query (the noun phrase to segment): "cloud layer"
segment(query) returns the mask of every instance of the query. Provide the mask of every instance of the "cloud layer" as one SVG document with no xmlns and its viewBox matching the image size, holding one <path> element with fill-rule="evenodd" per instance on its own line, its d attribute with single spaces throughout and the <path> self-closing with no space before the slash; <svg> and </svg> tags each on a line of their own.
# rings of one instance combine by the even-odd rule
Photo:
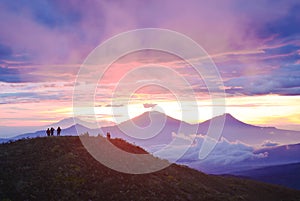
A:
<svg viewBox="0 0 300 201">
<path fill-rule="evenodd" d="M 283 96 L 300 95 L 300 34 L 299 23 L 300 3 L 296 0 L 281 0 L 276 2 L 269 0 L 242 2 L 238 0 L 210 1 L 199 0 L 177 1 L 170 0 L 160 1 L 92 1 L 68 0 L 64 1 L 52 0 L 34 0 L 30 2 L 3 0 L 0 5 L 0 80 L 1 104 L 24 103 L 45 103 L 58 105 L 62 102 L 68 101 L 71 106 L 72 90 L 80 66 L 89 53 L 97 46 L 112 36 L 128 30 L 152 27 L 157 28 L 170 29 L 185 34 L 204 48 L 215 63 L 225 84 L 225 91 L 229 97 L 250 96 L 274 94 Z M 111 104 L 111 96 L 108 92 L 114 89 L 118 81 L 126 72 L 134 67 L 150 63 L 154 63 L 171 67 L 189 82 L 197 97 L 209 99 L 209 95 L 203 79 L 197 75 L 189 65 L 177 58 L 163 54 L 154 54 L 149 51 L 138 55 L 129 56 L 125 59 L 121 59 L 113 65 L 97 91 L 96 97 L 97 105 L 106 105 Z M 168 91 L 158 87 L 154 88 L 149 87 L 139 91 L 133 99 L 137 102 L 147 100 L 148 104 L 156 103 L 153 99 L 163 101 L 175 99 Z M 170 76 L 152 73 L 158 80 L 162 76 L 169 79 L 169 83 L 177 87 L 178 97 L 187 97 L 187 89 Z M 136 81 L 133 76 L 125 85 L 124 89 L 134 85 Z M 147 80 L 138 80 L 142 82 Z"/>
<path fill-rule="evenodd" d="M 200 135 L 188 135 L 174 134 L 173 137 L 177 138 L 177 142 L 182 142 L 170 147 L 169 147 L 163 152 L 158 152 L 156 151 L 162 149 L 162 147 L 151 147 L 149 150 L 159 157 L 180 163 L 186 164 L 194 168 L 198 169 L 203 170 L 210 173 L 215 173 L 219 172 L 223 168 L 233 167 L 241 165 L 244 162 L 259 160 L 268 157 L 268 153 L 254 153 L 255 149 L 248 145 L 238 142 L 230 142 L 224 138 L 217 142 L 215 147 L 208 157 L 203 160 L 199 160 L 199 152 L 202 146 L 206 136 Z M 183 152 L 190 143 L 191 145 L 187 152 L 179 159 L 175 158 L 178 154 Z"/>
</svg>

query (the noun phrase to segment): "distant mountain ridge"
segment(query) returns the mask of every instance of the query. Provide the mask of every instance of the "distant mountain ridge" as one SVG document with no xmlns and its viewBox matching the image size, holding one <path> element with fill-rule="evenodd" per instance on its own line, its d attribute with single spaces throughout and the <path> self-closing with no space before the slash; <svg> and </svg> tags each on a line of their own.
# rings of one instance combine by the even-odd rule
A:
<svg viewBox="0 0 300 201">
<path fill-rule="evenodd" d="M 225 125 L 233 125 L 237 127 L 240 127 L 247 126 L 256 128 L 260 126 L 256 126 L 254 125 L 248 124 L 239 120 L 233 116 L 229 113 L 225 113 L 225 114 L 214 117 L 211 119 L 210 119 L 198 124 L 199 125 L 208 127 L 211 121 L 215 119 L 224 118 L 225 120 Z"/>
<path fill-rule="evenodd" d="M 82 132 L 88 132 L 93 135 L 100 134 L 105 134 L 109 131 L 113 137 L 118 137 L 141 145 L 150 146 L 150 145 L 169 144 L 173 138 L 172 133 L 179 133 L 179 127 L 181 132 L 187 135 L 192 134 L 206 134 L 210 124 L 212 121 L 224 118 L 225 122 L 221 136 L 232 142 L 237 141 L 243 142 L 243 143 L 256 146 L 261 145 L 266 141 L 272 141 L 281 144 L 293 144 L 296 142 L 300 142 L 300 131 L 294 131 L 278 129 L 274 127 L 265 127 L 257 126 L 245 123 L 237 119 L 230 114 L 227 113 L 219 116 L 214 117 L 211 119 L 198 124 L 191 124 L 178 120 L 156 111 L 149 111 L 151 112 L 146 112 L 130 120 L 123 122 L 118 125 L 107 126 L 100 128 L 95 128 L 96 125 L 89 125 L 89 122 L 85 122 L 79 119 L 74 120 L 78 123 L 74 128 L 78 127 L 78 135 Z M 68 118 L 57 123 L 49 125 L 55 127 L 59 126 L 63 127 L 62 135 L 68 135 L 70 134 L 69 130 L 75 131 L 70 122 L 74 122 L 73 118 Z M 127 135 L 133 133 L 137 136 L 140 135 L 142 138 L 145 133 L 144 131 L 151 132 L 153 131 L 156 135 L 150 139 L 135 139 L 137 138 Z M 21 137 L 42 136 L 46 134 L 42 131 L 36 131 L 38 132 L 23 134 L 12 138 L 18 139 Z M 151 122 L 152 120 L 152 129 L 147 128 Z M 138 127 L 132 128 L 132 122 Z M 69 127 L 64 127 L 67 123 Z"/>
<path fill-rule="evenodd" d="M 237 119 L 230 114 L 226 113 L 226 114 L 219 116 L 213 118 L 197 125 L 198 127 L 198 133 L 206 133 L 210 123 L 211 123 L 212 119 L 224 118 L 225 116 L 225 121 L 223 129 L 221 136 L 225 138 L 231 142 L 238 141 L 251 145 L 261 145 L 267 140 L 279 143 L 280 144 L 293 144 L 296 142 L 300 142 L 300 131 L 293 131 L 278 129 L 274 127 L 265 127 L 257 126 L 245 123 Z"/>
<path fill-rule="evenodd" d="M 291 164 L 275 165 L 248 170 L 244 171 L 236 172 L 235 175 L 253 179 L 259 181 L 275 184 L 284 186 L 300 190 L 300 163 L 293 163 Z"/>
<path fill-rule="evenodd" d="M 53 127 L 57 128 L 59 126 L 63 128 L 67 128 L 72 126 L 76 124 L 79 124 L 85 127 L 92 129 L 98 128 L 98 122 L 99 124 L 99 125 L 103 125 L 107 126 L 114 125 L 114 123 L 109 121 L 103 120 L 104 121 L 93 122 L 85 121 L 77 117 L 70 117 L 61 120 L 57 122 L 43 127 Z"/>
<path fill-rule="evenodd" d="M 225 119 L 223 130 L 221 136 L 225 138 L 231 142 L 238 141 L 242 142 L 246 144 L 258 146 L 258 145 L 262 145 L 265 141 L 271 141 L 276 142 L 280 144 L 293 144 L 296 142 L 300 142 L 300 131 L 293 131 L 278 129 L 274 127 L 265 127 L 257 126 L 245 123 L 237 119 L 230 114 L 227 113 L 219 116 L 214 117 L 211 119 L 198 124 L 190 124 L 173 118 L 161 113 L 154 111 L 156 112 L 147 112 L 131 120 L 139 125 L 149 125 L 150 120 L 149 116 L 155 117 L 156 115 L 161 121 L 165 120 L 166 122 L 161 132 L 158 133 L 156 139 L 150 139 L 148 144 L 168 144 L 172 139 L 172 132 L 177 133 L 181 125 L 181 132 L 187 135 L 192 134 L 206 134 L 210 125 L 212 121 L 220 122 L 220 119 Z M 112 134 L 117 137 L 123 137 L 131 142 L 140 143 L 144 144 L 147 142 L 141 142 L 141 140 L 136 140 L 129 137 L 123 132 L 118 128 L 120 125 L 116 125 L 109 127 L 103 127 L 102 130 L 106 132 L 111 131 Z M 124 126 L 132 121 L 129 120 L 120 124 Z"/>
<path fill-rule="evenodd" d="M 96 122 L 92 122 L 86 121 L 76 117 L 70 117 L 57 121 L 59 122 L 48 124 L 50 125 L 36 126 L 20 126 L 14 127 L 4 126 L 0 126 L 0 135 L 4 137 L 0 137 L 0 143 L 2 138 L 2 140 L 4 140 L 10 138 L 15 138 L 21 135 L 32 133 L 34 133 L 38 131 L 45 130 L 48 128 L 53 127 L 56 129 L 59 126 L 64 129 L 64 128 L 68 128 L 76 124 L 79 124 L 85 127 L 92 129 L 98 128 L 98 126 L 110 126 L 115 125 L 115 123 L 110 121 L 104 120 L 100 120 Z"/>
</svg>

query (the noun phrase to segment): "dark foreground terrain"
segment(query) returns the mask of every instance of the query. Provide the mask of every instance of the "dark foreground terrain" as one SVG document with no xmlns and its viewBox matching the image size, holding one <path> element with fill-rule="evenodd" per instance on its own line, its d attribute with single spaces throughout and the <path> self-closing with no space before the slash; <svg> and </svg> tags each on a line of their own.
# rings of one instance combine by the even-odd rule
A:
<svg viewBox="0 0 300 201">
<path fill-rule="evenodd" d="M 214 201 L 218 200 L 223 201 L 229 200 L 274 201 L 300 201 L 300 191 L 293 190 L 273 185 L 248 180 L 218 176 L 207 175 L 192 169 L 174 164 L 163 170 L 151 174 L 135 175 L 120 173 L 110 169 L 96 161 L 85 149 L 81 143 L 79 137 L 51 137 L 47 138 L 41 138 L 21 140 L 12 143 L 0 144 L 0 200 L 94 200 L 195 200 L 199 201 L 204 200 Z M 140 154 L 146 153 L 143 149 L 127 143 L 121 140 L 112 140 L 113 144 L 129 152 Z M 104 138 L 98 137 L 96 138 L 104 144 L 109 142 Z M 109 154 L 109 151 L 103 154 Z M 91 137 L 91 140 L 96 139 Z"/>
<path fill-rule="evenodd" d="M 276 184 L 300 190 L 300 163 L 292 163 L 294 164 L 290 164 L 271 166 L 256 169 L 238 172 L 234 175 L 237 175 L 250 178 L 256 180 L 269 183 Z"/>
</svg>

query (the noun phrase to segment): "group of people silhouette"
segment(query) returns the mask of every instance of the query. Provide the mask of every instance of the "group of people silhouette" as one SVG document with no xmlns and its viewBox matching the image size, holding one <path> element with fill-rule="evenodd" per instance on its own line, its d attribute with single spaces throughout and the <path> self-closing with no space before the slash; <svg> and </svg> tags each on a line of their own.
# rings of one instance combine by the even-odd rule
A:
<svg viewBox="0 0 300 201">
<path fill-rule="evenodd" d="M 52 127 L 49 129 L 49 127 L 46 131 L 47 136 L 53 136 L 54 134 L 55 129 Z M 59 126 L 56 131 L 58 137 L 59 135 L 60 137 L 61 129 Z"/>
</svg>

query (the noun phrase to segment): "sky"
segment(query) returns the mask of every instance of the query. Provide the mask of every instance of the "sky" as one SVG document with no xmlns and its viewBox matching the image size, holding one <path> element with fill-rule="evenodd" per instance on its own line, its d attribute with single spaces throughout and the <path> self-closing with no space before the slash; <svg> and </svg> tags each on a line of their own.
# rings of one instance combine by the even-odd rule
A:
<svg viewBox="0 0 300 201">
<path fill-rule="evenodd" d="M 123 32 L 136 29 L 151 28 L 167 29 L 184 34 L 199 44 L 207 53 L 215 64 L 223 81 L 226 98 L 226 112 L 245 122 L 257 125 L 270 126 L 287 129 L 300 130 L 300 2 L 296 0 L 281 0 L 241 1 L 237 0 L 211 1 L 192 0 L 182 1 L 173 0 L 159 1 L 119 1 L 39 0 L 23 1 L 0 0 L 0 126 L 39 126 L 48 124 L 73 115 L 73 93 L 77 75 L 82 64 L 93 49 L 110 38 Z M 186 105 L 183 110 L 194 110 L 187 99 L 179 105 L 176 97 L 187 97 L 186 89 L 170 77 L 141 70 L 140 74 L 145 76 L 144 80 L 138 80 L 133 76 L 126 80 L 125 85 L 129 87 L 136 83 L 145 81 L 150 78 L 161 79 L 167 77 L 176 89 L 176 94 L 161 86 L 147 86 L 139 89 L 132 94 L 130 102 L 122 102 L 120 97 L 113 99 L 111 95 L 121 78 L 133 68 L 144 65 L 163 65 L 173 69 L 191 83 L 197 102 L 197 108 L 200 114 L 198 118 L 182 119 L 193 124 L 213 117 L 212 106 L 209 94 L 201 77 L 195 75 L 192 68 L 176 56 L 165 53 L 152 51 L 142 51 L 126 55 L 111 65 L 101 81 L 95 93 L 95 111 L 98 121 L 116 121 L 115 116 L 120 121 L 126 120 L 125 110 L 132 117 L 153 109 L 166 112 L 170 116 L 181 119 L 182 105 Z M 112 114 L 113 109 L 120 112 Z"/>
</svg>

